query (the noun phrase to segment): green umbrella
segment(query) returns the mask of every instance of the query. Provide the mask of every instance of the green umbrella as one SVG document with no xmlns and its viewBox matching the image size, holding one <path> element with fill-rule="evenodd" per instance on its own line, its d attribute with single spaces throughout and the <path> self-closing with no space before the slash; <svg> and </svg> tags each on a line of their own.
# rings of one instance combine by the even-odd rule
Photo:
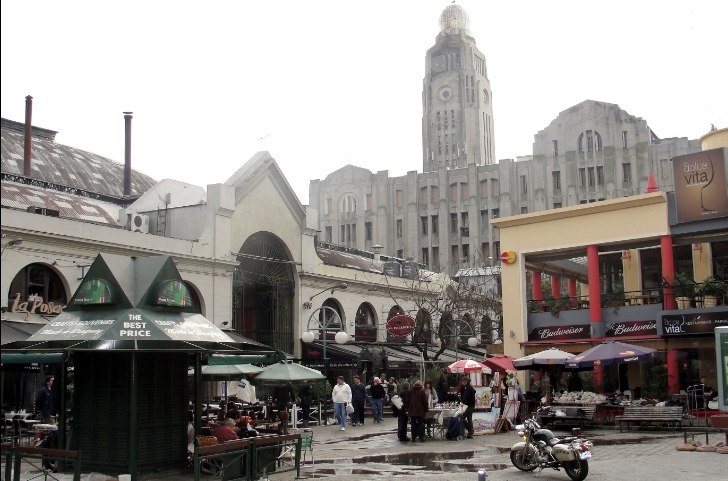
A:
<svg viewBox="0 0 728 481">
<path fill-rule="evenodd" d="M 323 382 L 327 379 L 321 372 L 293 362 L 289 360 L 284 360 L 266 367 L 263 371 L 253 377 L 251 382 L 263 386 L 277 386 L 284 385 L 299 386 L 319 382 Z"/>
</svg>

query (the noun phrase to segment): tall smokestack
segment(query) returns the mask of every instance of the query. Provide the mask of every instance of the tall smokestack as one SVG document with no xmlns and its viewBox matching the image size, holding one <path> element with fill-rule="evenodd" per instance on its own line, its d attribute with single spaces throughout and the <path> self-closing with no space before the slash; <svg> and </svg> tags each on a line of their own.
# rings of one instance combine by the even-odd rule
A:
<svg viewBox="0 0 728 481">
<path fill-rule="evenodd" d="M 131 196 L 131 128 L 132 112 L 123 112 L 125 121 L 125 155 L 124 178 L 124 196 Z"/>
<path fill-rule="evenodd" d="M 31 168 L 32 146 L 31 142 L 32 122 L 32 96 L 28 95 L 26 98 L 25 125 L 24 132 L 24 177 L 31 177 Z"/>
</svg>

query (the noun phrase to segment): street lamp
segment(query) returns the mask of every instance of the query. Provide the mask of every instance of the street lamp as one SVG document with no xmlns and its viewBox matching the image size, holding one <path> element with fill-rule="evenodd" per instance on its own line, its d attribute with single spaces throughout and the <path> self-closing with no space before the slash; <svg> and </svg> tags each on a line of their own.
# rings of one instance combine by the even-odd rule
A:
<svg viewBox="0 0 728 481">
<path fill-rule="evenodd" d="M 323 352 L 324 374 L 328 379 L 327 341 L 329 332 L 335 332 L 334 339 L 337 344 L 345 344 L 348 340 L 349 336 L 343 329 L 343 323 L 340 316 L 336 310 L 327 306 L 323 306 L 313 311 L 308 320 L 306 331 L 302 333 L 301 340 L 307 344 L 312 342 L 317 338 L 322 337 Z M 327 423 L 327 397 L 324 395 L 324 418 Z M 342 289 L 346 288 L 346 284 L 341 284 L 330 289 L 338 288 Z M 313 331 L 317 331 L 315 335 Z"/>
</svg>

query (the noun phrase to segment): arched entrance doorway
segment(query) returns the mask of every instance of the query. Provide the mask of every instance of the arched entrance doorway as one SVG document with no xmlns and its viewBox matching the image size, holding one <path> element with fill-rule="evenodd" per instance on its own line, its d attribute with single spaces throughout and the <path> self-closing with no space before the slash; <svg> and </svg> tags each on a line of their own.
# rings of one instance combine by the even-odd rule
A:
<svg viewBox="0 0 728 481">
<path fill-rule="evenodd" d="M 293 265 L 282 242 L 271 233 L 259 232 L 249 237 L 240 249 L 239 264 L 234 273 L 233 286 L 233 328 L 245 336 L 270 346 L 276 347 L 286 352 L 293 352 L 293 301 L 295 289 L 295 279 Z"/>
</svg>

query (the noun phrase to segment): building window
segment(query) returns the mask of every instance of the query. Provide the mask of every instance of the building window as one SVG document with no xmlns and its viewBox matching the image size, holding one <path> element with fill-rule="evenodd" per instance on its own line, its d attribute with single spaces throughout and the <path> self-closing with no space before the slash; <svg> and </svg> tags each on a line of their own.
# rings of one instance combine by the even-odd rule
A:
<svg viewBox="0 0 728 481">
<path fill-rule="evenodd" d="M 438 137 L 438 155 L 441 155 L 442 153 L 442 141 L 440 137 Z"/>
<path fill-rule="evenodd" d="M 492 209 L 491 214 L 492 212 L 491 218 L 495 219 L 499 218 L 499 209 Z"/>
<path fill-rule="evenodd" d="M 400 238 L 403 236 L 403 223 L 402 219 L 397 219 L 396 223 L 396 227 L 397 237 Z"/>
<path fill-rule="evenodd" d="M 426 265 L 429 265 L 429 259 L 428 252 L 428 248 L 422 248 L 421 262 Z"/>
<path fill-rule="evenodd" d="M 14 304 L 16 300 L 29 303 L 27 310 L 30 311 L 33 304 L 39 301 L 44 304 L 52 303 L 56 306 L 63 306 L 67 303 L 67 299 L 63 284 L 58 274 L 50 268 L 42 264 L 35 263 L 27 266 L 20 270 L 13 279 L 8 292 L 7 307 L 11 308 Z M 36 312 L 40 314 L 40 308 Z"/>
<path fill-rule="evenodd" d="M 445 139 L 445 154 L 448 155 L 449 155 L 449 138 L 446 134 Z"/>
<path fill-rule="evenodd" d="M 490 247 L 489 243 L 485 242 L 481 244 L 481 250 L 482 258 L 484 261 L 490 259 L 491 257 L 490 251 Z"/>
<path fill-rule="evenodd" d="M 489 216 L 488 218 L 488 211 L 489 210 L 485 209 L 480 211 L 481 225 L 481 229 L 485 230 L 487 228 Z"/>
<path fill-rule="evenodd" d="M 357 238 L 356 233 L 356 224 L 351 224 L 351 240 L 352 242 L 356 242 Z"/>
<path fill-rule="evenodd" d="M 586 130 L 586 147 L 588 152 L 598 151 L 602 151 L 602 143 L 600 134 L 598 132 L 590 130 Z M 584 133 L 581 133 L 578 139 L 578 150 L 580 153 L 584 153 L 584 148 L 583 143 Z"/>
<path fill-rule="evenodd" d="M 520 209 L 520 213 L 523 214 L 527 214 L 528 212 L 528 208 L 526 207 L 521 207 Z"/>
<path fill-rule="evenodd" d="M 520 176 L 521 193 L 523 194 L 527 194 L 528 189 L 527 188 L 527 177 L 524 175 Z"/>
<path fill-rule="evenodd" d="M 501 251 L 500 245 L 500 241 L 496 241 L 494 242 L 493 243 L 493 247 L 494 245 L 493 251 L 495 255 L 499 256 L 499 254 Z"/>
<path fill-rule="evenodd" d="M 325 229 L 325 240 L 327 243 L 331 243 L 333 242 L 332 235 L 332 226 L 326 226 Z"/>
<path fill-rule="evenodd" d="M 439 253 L 439 247 L 432 247 L 432 268 L 435 270 L 439 270 L 440 268 Z"/>
<path fill-rule="evenodd" d="M 365 240 L 367 241 L 371 241 L 372 239 L 372 222 L 365 222 Z"/>
<path fill-rule="evenodd" d="M 583 187 L 582 188 L 586 187 L 586 169 L 584 168 L 579 168 L 578 171 L 578 175 L 579 187 Z"/>
<path fill-rule="evenodd" d="M 483 199 L 488 197 L 488 191 L 487 180 L 482 180 L 480 183 L 480 195 Z"/>
<path fill-rule="evenodd" d="M 345 242 L 346 228 L 346 226 L 344 225 L 340 225 L 340 236 L 339 243 L 341 243 Z"/>
<path fill-rule="evenodd" d="M 444 124 L 444 129 L 447 130 L 448 130 L 449 126 L 447 111 L 445 111 L 443 116 Z"/>
<path fill-rule="evenodd" d="M 597 185 L 602 186 L 604 185 L 604 170 L 603 166 L 597 166 L 596 169 L 597 181 Z"/>
<path fill-rule="evenodd" d="M 457 230 L 457 226 L 458 218 L 456 213 L 452 213 L 451 215 L 450 213 L 451 232 L 456 232 Z"/>
<path fill-rule="evenodd" d="M 558 140 L 552 140 L 552 156 L 556 157 L 559 155 L 558 152 Z"/>
<path fill-rule="evenodd" d="M 469 227 L 469 223 L 468 214 L 467 212 L 462 212 L 461 215 L 461 225 L 464 227 Z"/>
<path fill-rule="evenodd" d="M 365 200 L 366 204 L 365 206 L 365 210 L 373 210 L 372 207 L 372 194 L 366 194 L 365 196 Z"/>
<path fill-rule="evenodd" d="M 451 184 L 450 187 L 450 201 L 453 202 L 457 202 L 457 184 Z"/>
<path fill-rule="evenodd" d="M 552 186 L 554 191 L 560 191 L 561 189 L 560 176 L 560 171 L 553 171 L 552 174 Z"/>
<path fill-rule="evenodd" d="M 403 251 L 402 249 L 398 249 L 396 252 L 396 256 L 401 259 L 402 257 L 403 259 Z"/>
<path fill-rule="evenodd" d="M 463 244 L 462 247 L 462 262 L 467 263 L 469 260 L 469 245 L 467 244 Z"/>
<path fill-rule="evenodd" d="M 397 190 L 396 193 L 396 205 L 398 208 L 402 208 L 403 206 L 403 190 Z"/>
<path fill-rule="evenodd" d="M 461 196 L 461 200 L 463 201 L 467 201 L 469 197 L 469 188 L 468 183 L 462 183 L 460 184 Z"/>
<path fill-rule="evenodd" d="M 554 202 L 553 204 L 553 208 L 556 209 L 562 208 L 562 203 L 558 202 Z"/>
<path fill-rule="evenodd" d="M 349 242 L 351 241 L 351 225 L 346 225 L 346 241 Z"/>
<path fill-rule="evenodd" d="M 431 215 L 432 233 L 433 235 L 438 233 L 439 221 L 439 216 L 437 215 L 433 215 L 432 217 Z"/>
<path fill-rule="evenodd" d="M 426 204 L 428 203 L 427 188 L 428 187 L 422 187 L 420 190 L 420 203 L 422 204 Z"/>
<path fill-rule="evenodd" d="M 587 170 L 588 176 L 588 185 L 592 188 L 595 184 L 595 172 L 593 167 L 589 167 Z"/>
<path fill-rule="evenodd" d="M 623 181 L 625 183 L 630 183 L 632 182 L 631 177 L 631 164 L 629 163 L 623 163 L 622 165 Z"/>
<path fill-rule="evenodd" d="M 331 198 L 327 198 L 325 204 L 325 214 L 328 215 L 332 213 L 332 200 Z"/>
<path fill-rule="evenodd" d="M 439 199 L 439 188 L 436 186 L 430 186 L 430 191 L 431 203 L 436 204 L 438 203 Z"/>
<path fill-rule="evenodd" d="M 451 110 L 451 122 L 452 128 L 454 131 L 455 127 L 455 114 L 454 110 Z"/>
<path fill-rule="evenodd" d="M 491 186 L 492 196 L 495 197 L 500 197 L 499 180 L 497 179 L 491 179 Z"/>
<path fill-rule="evenodd" d="M 660 171 L 661 179 L 665 180 L 669 178 L 669 174 L 670 168 L 668 159 L 660 159 Z"/>
<path fill-rule="evenodd" d="M 459 250 L 458 245 L 452 245 L 451 248 L 451 261 L 453 264 L 458 262 L 459 260 Z"/>
<path fill-rule="evenodd" d="M 627 131 L 622 131 L 622 146 L 623 148 L 627 148 Z"/>
<path fill-rule="evenodd" d="M 437 130 L 440 131 L 441 129 L 441 124 L 440 111 L 436 112 L 436 118 Z"/>
<path fill-rule="evenodd" d="M 421 234 L 425 236 L 428 235 L 428 217 L 426 216 L 421 216 Z"/>
</svg>

